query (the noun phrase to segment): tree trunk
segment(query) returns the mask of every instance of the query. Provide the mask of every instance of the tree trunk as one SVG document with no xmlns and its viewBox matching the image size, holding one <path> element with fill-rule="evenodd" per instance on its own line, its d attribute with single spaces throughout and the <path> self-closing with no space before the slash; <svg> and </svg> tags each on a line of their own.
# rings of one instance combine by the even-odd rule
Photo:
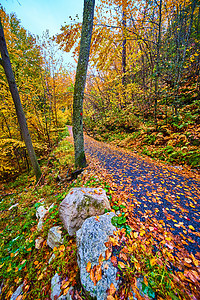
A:
<svg viewBox="0 0 200 300">
<path fill-rule="evenodd" d="M 79 58 L 76 72 L 76 76 L 74 89 L 73 106 L 73 132 L 75 155 L 75 168 L 82 168 L 86 166 L 86 161 L 84 149 L 83 124 L 83 101 L 85 85 L 86 81 L 87 69 L 89 58 L 90 47 L 91 41 L 92 32 L 95 0 L 84 0 L 84 7 L 82 28 L 81 37 Z"/>
<path fill-rule="evenodd" d="M 127 0 L 122 0 L 122 40 L 123 38 L 122 43 L 122 81 L 123 91 L 124 103 L 126 106 L 126 16 Z M 121 108 L 123 105 L 122 103 Z"/>
<path fill-rule="evenodd" d="M 157 111 L 158 93 L 158 89 L 160 73 L 160 57 L 161 39 L 161 35 L 162 15 L 162 0 L 160 0 L 159 5 L 159 22 L 158 27 L 159 25 L 158 32 L 157 48 L 156 55 L 156 70 L 155 87 L 155 95 L 154 112 L 154 120 L 156 127 L 156 131 L 157 129 Z"/>
<path fill-rule="evenodd" d="M 22 106 L 16 83 L 15 80 L 7 48 L 5 39 L 2 25 L 0 19 L 0 45 L 1 59 L 1 63 L 3 67 L 8 81 L 9 87 L 14 103 L 18 120 L 20 127 L 21 133 L 26 146 L 27 150 L 31 163 L 33 167 L 37 182 L 41 176 L 41 170 L 36 157 L 33 147 L 26 120 L 24 112 Z"/>
</svg>

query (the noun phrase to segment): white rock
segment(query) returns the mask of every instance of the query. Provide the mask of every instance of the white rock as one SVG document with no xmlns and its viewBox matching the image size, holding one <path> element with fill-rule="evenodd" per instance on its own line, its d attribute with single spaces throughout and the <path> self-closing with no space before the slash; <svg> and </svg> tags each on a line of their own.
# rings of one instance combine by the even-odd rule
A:
<svg viewBox="0 0 200 300">
<path fill-rule="evenodd" d="M 36 211 L 36 217 L 40 219 L 43 219 L 45 215 L 48 211 L 44 206 L 39 206 Z"/>
<path fill-rule="evenodd" d="M 11 300 L 16 300 L 16 299 L 18 296 L 23 294 L 22 287 L 23 289 L 23 284 L 21 284 L 12 295 L 10 299 Z"/>
<path fill-rule="evenodd" d="M 63 239 L 61 233 L 62 235 L 61 227 L 59 226 L 55 226 L 51 228 L 50 227 L 48 234 L 47 241 L 47 245 L 53 249 L 55 247 L 57 247 L 63 243 Z"/>
<path fill-rule="evenodd" d="M 51 300 L 52 300 L 56 299 L 54 298 L 55 296 L 59 297 L 61 292 L 61 280 L 58 274 L 56 273 L 51 280 Z"/>
<path fill-rule="evenodd" d="M 40 220 L 38 221 L 37 230 L 40 231 L 41 231 L 43 227 L 44 219 L 45 216 L 48 211 L 44 206 L 39 206 L 36 211 L 36 217 Z"/>
<path fill-rule="evenodd" d="M 50 258 L 48 262 L 50 265 L 52 261 L 53 260 L 54 260 L 56 256 L 55 255 L 54 253 L 53 253 Z"/>
<path fill-rule="evenodd" d="M 113 265 L 110 257 L 108 260 L 104 261 L 101 267 L 102 269 L 102 278 L 97 282 L 96 287 L 90 278 L 89 274 L 86 270 L 87 263 L 91 261 L 92 269 L 94 265 L 99 265 L 99 256 L 102 255 L 105 259 L 105 253 L 106 249 L 105 242 L 109 241 L 109 236 L 117 229 L 111 224 L 111 218 L 116 215 L 112 212 L 100 216 L 99 218 L 91 217 L 86 220 L 83 224 L 80 230 L 78 230 L 76 234 L 77 250 L 77 259 L 80 271 L 80 277 L 82 285 L 86 291 L 88 291 L 92 297 L 97 297 L 97 300 L 102 300 L 107 299 L 107 295 L 106 291 L 110 288 L 111 283 L 113 283 L 116 289 L 119 290 L 119 282 L 120 281 L 116 280 L 117 270 Z M 104 268 L 105 264 L 108 267 Z"/>
<path fill-rule="evenodd" d="M 111 209 L 109 201 L 104 190 L 100 188 L 72 188 L 68 194 L 65 198 L 61 203 L 59 209 L 59 214 L 60 218 L 63 223 L 65 228 L 71 236 L 75 234 L 78 229 L 80 229 L 85 219 L 92 216 L 101 215 L 105 213 L 105 209 L 109 210 Z"/>
</svg>

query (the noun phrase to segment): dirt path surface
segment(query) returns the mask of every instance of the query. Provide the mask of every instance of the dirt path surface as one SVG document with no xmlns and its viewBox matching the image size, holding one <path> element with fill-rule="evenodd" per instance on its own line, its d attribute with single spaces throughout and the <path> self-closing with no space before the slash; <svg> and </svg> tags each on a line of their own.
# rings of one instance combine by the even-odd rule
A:
<svg viewBox="0 0 200 300">
<path fill-rule="evenodd" d="M 200 190 L 200 180 L 197 174 L 184 170 L 179 167 L 168 166 L 164 164 L 155 162 L 148 158 L 144 158 L 131 152 L 97 141 L 86 135 L 85 136 L 85 150 L 88 162 L 92 159 L 96 159 L 98 163 L 112 175 L 113 180 L 118 186 L 120 185 L 122 190 L 126 191 L 129 195 L 128 200 L 135 204 L 133 210 L 133 215 L 143 221 L 150 219 L 157 219 L 167 231 L 170 231 L 179 236 L 186 249 L 194 254 L 200 255 Z"/>
</svg>

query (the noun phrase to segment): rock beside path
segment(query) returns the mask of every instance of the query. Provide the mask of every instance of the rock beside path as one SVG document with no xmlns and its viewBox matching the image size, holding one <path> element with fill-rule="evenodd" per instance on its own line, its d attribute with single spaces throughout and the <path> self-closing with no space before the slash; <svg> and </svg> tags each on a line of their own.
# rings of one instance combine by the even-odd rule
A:
<svg viewBox="0 0 200 300">
<path fill-rule="evenodd" d="M 80 230 L 78 230 L 76 234 L 77 250 L 77 259 L 80 271 L 80 277 L 81 283 L 85 290 L 90 293 L 91 297 L 97 297 L 97 300 L 102 300 L 107 299 L 107 291 L 110 287 L 111 283 L 113 283 L 117 291 L 119 288 L 119 282 L 116 278 L 117 274 L 117 268 L 113 266 L 110 258 L 102 262 L 101 268 L 102 278 L 97 282 L 95 287 L 93 282 L 90 278 L 90 274 L 85 270 L 89 261 L 92 268 L 99 265 L 99 258 L 101 254 L 105 259 L 105 252 L 107 249 L 105 243 L 109 240 L 109 236 L 114 234 L 113 233 L 116 229 L 111 222 L 112 217 L 116 215 L 112 212 L 104 214 L 98 217 L 91 217 L 86 220 L 83 224 Z"/>
<path fill-rule="evenodd" d="M 47 241 L 47 245 L 53 249 L 54 247 L 58 247 L 59 246 L 63 243 L 62 232 L 60 229 L 60 226 L 55 226 L 51 228 L 50 227 L 48 234 Z"/>
<path fill-rule="evenodd" d="M 87 218 L 92 216 L 101 215 L 105 213 L 105 209 L 109 210 L 111 209 L 109 201 L 104 190 L 100 188 L 72 188 L 68 194 L 65 198 L 61 203 L 59 209 L 59 214 L 60 218 L 63 223 L 65 228 L 68 232 L 70 236 L 75 235 L 76 231 L 80 229 L 83 223 Z"/>
<path fill-rule="evenodd" d="M 23 285 L 24 284 L 21 284 L 12 295 L 10 299 L 11 300 L 16 300 L 18 296 L 19 296 L 23 294 L 23 289 L 22 291 Z"/>
</svg>

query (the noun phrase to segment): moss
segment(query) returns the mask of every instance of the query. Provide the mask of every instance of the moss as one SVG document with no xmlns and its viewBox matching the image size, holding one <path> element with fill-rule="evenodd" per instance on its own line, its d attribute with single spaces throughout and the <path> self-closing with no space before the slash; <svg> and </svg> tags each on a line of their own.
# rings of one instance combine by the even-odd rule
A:
<svg viewBox="0 0 200 300">
<path fill-rule="evenodd" d="M 97 201 L 98 200 L 92 200 L 92 198 L 88 196 L 85 195 L 83 199 L 80 203 L 78 207 L 77 206 L 77 210 L 80 212 L 82 209 L 86 209 L 89 214 L 89 209 L 91 206 L 95 208 L 95 209 L 99 209 L 103 208 L 102 203 Z"/>
</svg>

